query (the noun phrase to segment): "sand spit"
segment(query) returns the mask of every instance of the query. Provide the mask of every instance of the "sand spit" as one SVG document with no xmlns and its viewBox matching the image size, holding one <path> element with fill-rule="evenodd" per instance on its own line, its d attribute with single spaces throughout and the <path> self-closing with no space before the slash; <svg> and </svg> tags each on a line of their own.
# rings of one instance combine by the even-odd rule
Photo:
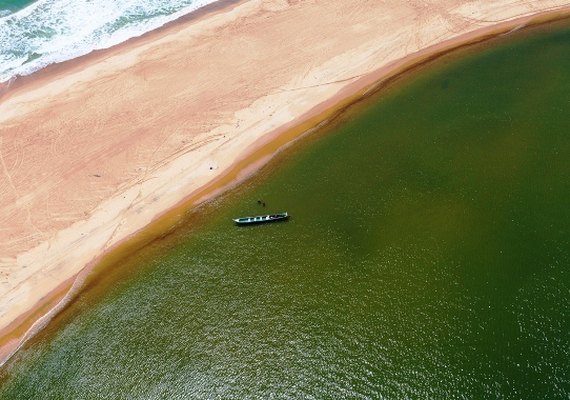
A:
<svg viewBox="0 0 570 400">
<path fill-rule="evenodd" d="M 246 0 L 184 20 L 117 47 L 40 72 L 11 86 L 3 85 L 0 106 L 0 331 L 4 339 L 3 358 L 10 355 L 34 322 L 62 300 L 78 274 L 105 253 L 183 201 L 193 205 L 243 176 L 237 171 L 263 163 L 279 145 L 284 144 L 330 114 L 327 110 L 360 94 L 375 83 L 433 55 L 487 37 L 512 31 L 534 22 L 562 16 L 570 10 L 570 2 L 557 0 L 418 0 L 398 1 Z"/>
</svg>

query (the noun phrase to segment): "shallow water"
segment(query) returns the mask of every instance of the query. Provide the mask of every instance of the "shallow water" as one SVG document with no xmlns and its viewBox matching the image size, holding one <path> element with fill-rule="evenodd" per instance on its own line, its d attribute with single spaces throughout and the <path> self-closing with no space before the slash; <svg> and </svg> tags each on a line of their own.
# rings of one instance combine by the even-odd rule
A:
<svg viewBox="0 0 570 400">
<path fill-rule="evenodd" d="M 358 105 L 327 131 L 313 135 L 284 152 L 250 182 L 188 216 L 187 225 L 108 272 L 44 333 L 18 353 L 1 371 L 0 398 L 84 399 L 295 398 L 567 399 L 570 395 L 570 212 L 568 206 L 570 195 L 570 27 L 552 27 L 495 42 L 493 47 L 461 52 L 461 57 L 446 57 L 392 85 L 381 97 Z M 287 210 L 292 216 L 291 221 L 242 229 L 232 225 L 232 216 Z M 258 198 L 266 202 L 266 209 L 257 204 Z"/>
</svg>

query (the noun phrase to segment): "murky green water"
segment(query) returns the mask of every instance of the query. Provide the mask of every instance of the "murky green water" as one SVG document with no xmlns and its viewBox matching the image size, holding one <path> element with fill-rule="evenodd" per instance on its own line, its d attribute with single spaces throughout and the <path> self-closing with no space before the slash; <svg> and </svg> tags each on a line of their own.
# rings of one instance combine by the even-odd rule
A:
<svg viewBox="0 0 570 400">
<path fill-rule="evenodd" d="M 570 28 L 551 28 L 453 60 L 448 57 L 393 86 L 382 99 L 362 105 L 330 132 L 313 136 L 285 152 L 253 181 L 202 209 L 189 223 L 202 226 L 178 232 L 101 279 L 105 294 L 86 292 L 75 305 L 2 369 L 0 392 L 1 399 L 213 399 L 280 398 L 329 399 L 345 398 L 428 399 L 568 399 L 570 395 Z M 232 226 L 231 217 L 265 212 L 288 210 L 292 216 L 289 222 L 246 228 Z M 257 204 L 257 198 L 267 202 L 265 210 Z"/>
</svg>

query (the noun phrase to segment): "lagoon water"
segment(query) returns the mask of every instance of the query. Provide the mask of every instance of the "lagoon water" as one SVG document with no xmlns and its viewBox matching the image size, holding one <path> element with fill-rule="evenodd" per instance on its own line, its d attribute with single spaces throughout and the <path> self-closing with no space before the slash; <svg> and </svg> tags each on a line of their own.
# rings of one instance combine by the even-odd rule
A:
<svg viewBox="0 0 570 400">
<path fill-rule="evenodd" d="M 331 127 L 306 138 L 280 154 L 252 180 L 188 216 L 185 226 L 101 275 L 69 309 L 3 367 L 0 378 L 1 399 L 200 399 L 264 398 L 350 399 L 566 399 L 570 397 L 570 212 L 570 27 L 550 25 L 445 57 L 397 81 L 375 98 L 358 104 Z M 231 217 L 267 212 L 289 210 L 291 221 L 247 228 L 233 226 Z M 266 209 L 257 204 L 257 198 L 266 201 Z"/>
</svg>

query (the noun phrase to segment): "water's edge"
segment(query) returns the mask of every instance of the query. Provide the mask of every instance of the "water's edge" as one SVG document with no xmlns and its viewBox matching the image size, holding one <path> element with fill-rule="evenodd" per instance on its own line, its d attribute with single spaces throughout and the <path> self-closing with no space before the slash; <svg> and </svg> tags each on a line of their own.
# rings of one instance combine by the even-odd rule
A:
<svg viewBox="0 0 570 400">
<path fill-rule="evenodd" d="M 4 97 L 9 96 L 17 90 L 37 81 L 45 79 L 49 80 L 56 76 L 66 74 L 74 70 L 79 69 L 86 65 L 105 59 L 114 54 L 118 53 L 126 47 L 143 43 L 158 36 L 165 35 L 180 26 L 206 18 L 221 12 L 227 12 L 249 0 L 217 0 L 192 11 L 155 29 L 130 38 L 118 44 L 105 48 L 97 49 L 78 57 L 63 61 L 50 64 L 28 75 L 18 75 L 4 81 L 0 82 L 0 102 Z"/>
<path fill-rule="evenodd" d="M 514 20 L 459 37 L 451 41 L 436 45 L 409 56 L 398 62 L 382 68 L 356 82 L 325 104 L 318 105 L 293 124 L 288 125 L 266 135 L 271 140 L 265 140 L 263 145 L 248 149 L 242 159 L 207 185 L 198 190 L 182 201 L 174 208 L 167 210 L 144 229 L 129 237 L 89 264 L 77 275 L 44 299 L 31 311 L 0 332 L 0 366 L 10 359 L 22 345 L 48 324 L 50 320 L 63 310 L 87 287 L 90 280 L 155 241 L 163 238 L 173 232 L 187 213 L 197 206 L 227 191 L 248 179 L 274 156 L 296 140 L 325 125 L 332 123 L 350 107 L 362 100 L 376 94 L 401 77 L 451 52 L 493 39 L 517 30 L 529 28 L 569 18 L 570 11 L 557 10 Z M 60 73 L 69 64 L 92 61 L 94 57 L 104 57 L 107 49 L 98 54 L 84 56 L 82 60 L 72 60 L 38 72 L 37 75 L 43 74 Z M 208 10 L 199 10 L 192 18 L 217 11 L 228 5 L 234 5 L 239 2 L 232 0 L 223 0 Z M 45 312 L 45 304 L 55 304 L 49 311 Z M 21 78 L 21 83 L 16 82 L 14 88 L 27 84 Z M 171 24 L 178 24 L 188 21 L 187 17 L 183 17 L 184 21 L 178 20 Z M 145 40 L 140 37 L 130 40 Z M 169 28 L 164 26 L 160 30 Z M 30 75 L 30 79 L 36 75 Z"/>
</svg>

